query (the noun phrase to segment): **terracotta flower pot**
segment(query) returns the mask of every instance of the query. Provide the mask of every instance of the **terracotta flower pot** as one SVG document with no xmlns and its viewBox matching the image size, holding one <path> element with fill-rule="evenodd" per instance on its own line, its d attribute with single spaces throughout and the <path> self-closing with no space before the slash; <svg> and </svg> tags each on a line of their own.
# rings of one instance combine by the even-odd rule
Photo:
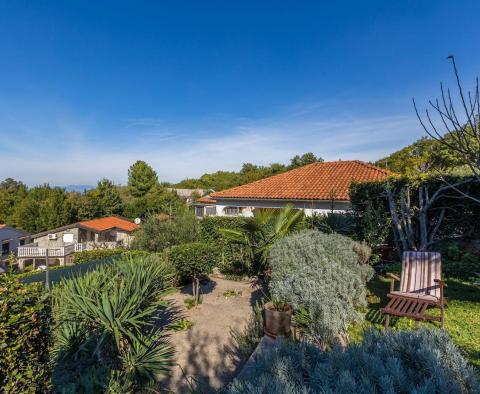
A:
<svg viewBox="0 0 480 394">
<path fill-rule="evenodd" d="M 291 319 L 293 311 L 292 307 L 288 304 L 286 310 L 276 310 L 272 302 L 267 302 L 264 307 L 264 330 L 265 334 L 269 336 L 274 338 L 278 336 L 289 336 L 291 329 Z"/>
</svg>

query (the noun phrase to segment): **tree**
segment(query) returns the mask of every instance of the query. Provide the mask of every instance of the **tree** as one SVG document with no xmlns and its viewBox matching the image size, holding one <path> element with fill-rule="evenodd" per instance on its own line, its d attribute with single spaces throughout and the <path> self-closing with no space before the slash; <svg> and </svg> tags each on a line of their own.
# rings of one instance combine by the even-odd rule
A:
<svg viewBox="0 0 480 394">
<path fill-rule="evenodd" d="M 20 201 L 24 199 L 28 192 L 27 187 L 21 182 L 15 180 L 11 178 L 8 178 L 1 182 L 0 183 L 0 223 L 7 223 L 15 226 L 14 217 L 15 207 Z"/>
<path fill-rule="evenodd" d="M 117 215 L 121 214 L 123 211 L 123 205 L 120 194 L 114 184 L 109 180 L 104 178 L 98 182 L 97 187 L 95 190 L 96 197 L 98 201 L 100 211 L 102 216 Z"/>
<path fill-rule="evenodd" d="M 142 197 L 158 183 L 158 178 L 156 173 L 150 165 L 143 161 L 139 160 L 129 168 L 128 173 L 128 186 L 131 194 L 135 197 Z"/>
<path fill-rule="evenodd" d="M 312 152 L 308 152 L 300 156 L 298 155 L 294 156 L 291 160 L 290 167 L 291 169 L 300 167 L 305 165 L 310 164 L 317 162 L 323 162 L 324 160 L 320 157 L 315 156 Z"/>
<path fill-rule="evenodd" d="M 453 69 L 457 86 L 457 92 L 458 96 L 456 102 L 452 97 L 450 89 L 445 90 L 442 82 L 440 85 L 441 99 L 430 100 L 429 105 L 433 109 L 437 119 L 433 118 L 427 108 L 425 111 L 425 117 L 421 117 L 414 99 L 413 101 L 414 107 L 420 123 L 426 133 L 438 142 L 455 156 L 459 157 L 462 164 L 466 165 L 471 171 L 475 177 L 476 181 L 480 181 L 480 93 L 478 77 L 476 79 L 476 84 L 473 93 L 469 90 L 466 94 L 461 84 L 459 73 L 455 61 L 454 56 L 449 56 Z M 463 192 L 454 185 L 449 185 L 460 194 L 477 202 L 480 203 L 480 198 Z"/>
<path fill-rule="evenodd" d="M 169 252 L 169 258 L 182 278 L 190 278 L 192 281 L 192 289 L 195 305 L 198 305 L 200 298 L 200 289 L 199 282 L 201 275 L 210 273 L 215 265 L 219 262 L 219 254 L 218 247 L 209 243 L 199 242 L 193 242 L 189 243 L 185 243 L 171 248 Z"/>
<path fill-rule="evenodd" d="M 37 186 L 29 190 L 28 195 L 20 202 L 15 206 L 15 222 L 18 227 L 30 232 L 38 232 L 53 228 L 62 226 L 72 222 L 75 218 L 75 210 L 64 189 L 57 187 L 53 188 L 48 185 Z"/>
<path fill-rule="evenodd" d="M 157 214 L 152 214 L 147 217 L 136 232 L 132 247 L 135 249 L 145 250 L 153 252 L 163 251 L 165 249 L 172 246 L 184 243 L 196 241 L 198 237 L 198 223 L 193 213 L 186 209 L 181 209 L 176 212 L 172 219 L 160 218 Z"/>
<path fill-rule="evenodd" d="M 433 191 L 429 187 L 428 183 L 417 180 L 406 182 L 399 182 L 393 185 L 387 184 L 385 191 L 390 213 L 395 241 L 401 251 L 412 250 L 426 251 L 441 239 L 438 234 L 446 215 L 447 209 L 451 208 L 448 204 L 440 205 L 441 199 L 451 199 L 457 197 L 451 195 L 454 190 L 470 183 L 470 178 L 458 180 L 454 183 L 450 182 L 434 186 Z M 415 207 L 412 200 L 412 193 L 415 188 L 415 196 L 418 200 L 418 204 Z M 435 215 L 431 214 L 433 209 L 440 212 Z"/>
</svg>

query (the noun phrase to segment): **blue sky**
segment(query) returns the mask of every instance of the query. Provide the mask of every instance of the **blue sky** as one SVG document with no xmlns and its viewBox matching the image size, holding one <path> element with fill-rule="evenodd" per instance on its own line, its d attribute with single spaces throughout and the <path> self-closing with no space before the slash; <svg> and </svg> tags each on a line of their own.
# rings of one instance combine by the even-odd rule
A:
<svg viewBox="0 0 480 394">
<path fill-rule="evenodd" d="M 312 151 L 328 160 L 345 159 L 374 160 L 423 136 L 410 103 L 413 96 L 422 104 L 437 96 L 440 81 L 453 85 L 447 56 L 454 53 L 466 85 L 471 86 L 479 73 L 478 26 L 480 2 L 476 1 L 284 1 L 116 1 L 0 1 L 0 178 L 13 177 L 31 184 L 47 182 L 54 184 L 91 184 L 103 177 L 125 184 L 128 166 L 138 159 L 146 160 L 155 168 L 161 180 L 174 181 L 221 169 L 236 170 L 245 162 L 263 164 L 286 161 L 295 154 Z"/>
</svg>

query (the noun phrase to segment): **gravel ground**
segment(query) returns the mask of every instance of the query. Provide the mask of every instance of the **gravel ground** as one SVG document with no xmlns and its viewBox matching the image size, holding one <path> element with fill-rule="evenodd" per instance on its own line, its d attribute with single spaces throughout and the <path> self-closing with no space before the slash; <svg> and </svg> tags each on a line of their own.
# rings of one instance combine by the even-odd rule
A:
<svg viewBox="0 0 480 394">
<path fill-rule="evenodd" d="M 236 376 L 242 365 L 237 355 L 235 344 L 230 333 L 231 328 L 243 329 L 252 312 L 252 307 L 261 296 L 261 289 L 246 281 L 232 281 L 223 279 L 214 278 L 202 287 L 203 303 L 195 308 L 187 310 L 184 305 L 184 299 L 191 296 L 191 286 L 184 287 L 178 292 L 168 297 L 174 303 L 174 308 L 180 316 L 194 322 L 193 327 L 187 331 L 173 332 L 170 339 L 176 353 L 176 365 L 172 370 L 170 376 L 162 381 L 162 385 L 167 392 L 183 393 L 188 392 L 189 382 L 195 381 L 206 391 L 210 389 L 218 390 Z M 241 295 L 226 297 L 222 294 L 229 290 L 241 291 Z"/>
</svg>

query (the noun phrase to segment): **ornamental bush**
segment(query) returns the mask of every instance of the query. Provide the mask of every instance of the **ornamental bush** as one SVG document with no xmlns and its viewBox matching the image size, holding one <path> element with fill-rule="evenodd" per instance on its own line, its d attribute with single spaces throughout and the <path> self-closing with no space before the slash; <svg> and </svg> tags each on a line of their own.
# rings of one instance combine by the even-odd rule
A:
<svg viewBox="0 0 480 394">
<path fill-rule="evenodd" d="M 307 339 L 313 341 L 323 347 L 339 342 L 346 343 L 346 332 L 349 324 L 362 319 L 362 314 L 355 309 L 366 306 L 366 282 L 373 276 L 373 269 L 365 263 L 365 246 L 361 245 L 347 237 L 337 234 L 325 234 L 312 229 L 281 239 L 275 244 L 270 253 L 270 263 L 272 270 L 272 276 L 269 286 L 272 297 L 288 302 L 293 306 L 296 311 L 301 311 L 301 321 Z"/>
<path fill-rule="evenodd" d="M 472 366 L 468 365 L 445 331 L 422 329 L 414 331 L 369 331 L 362 343 L 350 346 L 344 351 L 338 348 L 330 352 L 323 352 L 311 345 L 299 342 L 277 341 L 277 346 L 260 354 L 257 358 L 254 371 L 242 380 L 235 380 L 226 391 L 230 394 L 245 393 L 354 393 L 362 394 L 379 393 L 456 393 L 460 394 L 477 393 L 480 383 Z"/>
<path fill-rule="evenodd" d="M 175 268 L 181 280 L 185 281 L 191 279 L 193 283 L 193 294 L 195 302 L 195 305 L 198 304 L 200 298 L 199 285 L 199 279 L 201 275 L 211 273 L 213 268 L 220 262 L 220 252 L 216 244 L 201 242 L 193 242 L 179 245 L 172 247 L 168 252 L 168 258 Z"/>
<path fill-rule="evenodd" d="M 51 384 L 48 349 L 51 342 L 51 336 L 50 329 L 52 320 L 50 302 L 47 294 L 41 284 L 33 284 L 27 285 L 20 282 L 12 275 L 3 273 L 0 277 L 0 392 L 5 393 L 27 393 L 46 392 L 50 391 Z"/>
<path fill-rule="evenodd" d="M 165 220 L 155 215 L 151 215 L 141 224 L 140 228 L 135 231 L 133 240 L 131 246 L 134 249 L 144 250 L 152 252 L 158 252 L 172 246 L 184 243 L 198 241 L 198 222 L 193 212 L 187 209 L 183 209 L 177 211 L 173 218 Z"/>
</svg>

